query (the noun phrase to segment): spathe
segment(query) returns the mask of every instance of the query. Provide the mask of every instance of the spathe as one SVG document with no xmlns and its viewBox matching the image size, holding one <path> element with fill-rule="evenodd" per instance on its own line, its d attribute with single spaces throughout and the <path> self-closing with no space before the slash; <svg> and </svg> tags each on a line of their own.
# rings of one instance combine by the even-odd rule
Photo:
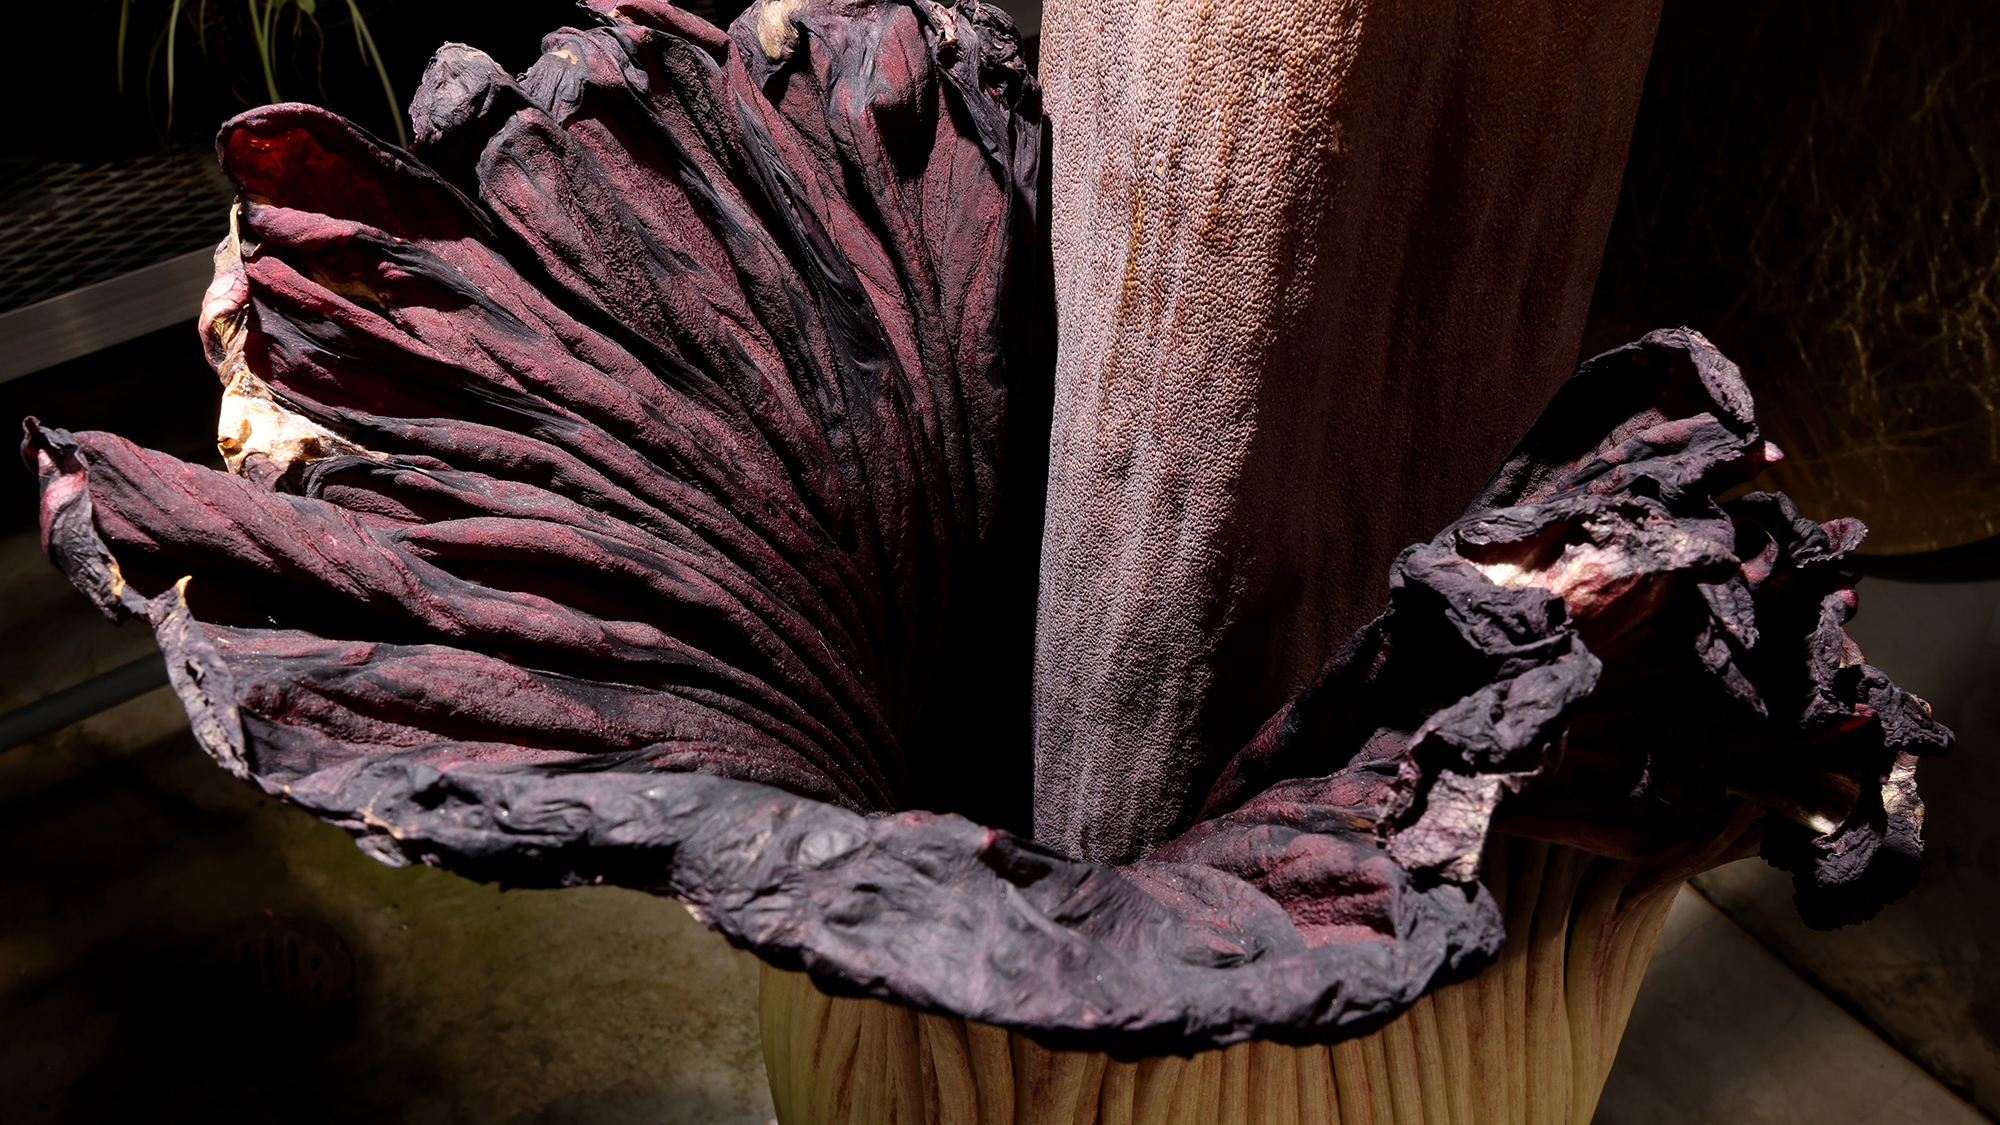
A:
<svg viewBox="0 0 2000 1125">
<path fill-rule="evenodd" d="M 1713 502 L 1768 459 L 1735 370 L 1696 334 L 1664 332 L 1586 364 L 1472 512 L 1396 565 L 1389 613 L 1363 630 L 1229 767 L 1193 828 L 1139 863 L 1080 863 L 964 818 L 918 810 L 909 736 L 955 616 L 966 612 L 999 515 L 1008 387 L 1047 379 L 1038 96 L 1003 15 L 925 4 L 806 4 L 775 39 L 747 19 L 728 37 L 668 5 L 599 2 L 603 28 L 559 34 L 519 81 L 463 48 L 441 53 L 413 110 L 419 155 L 392 150 L 309 106 L 260 109 L 227 125 L 218 146 L 244 197 L 202 319 L 213 362 L 229 386 L 223 446 L 234 475 L 192 467 L 109 436 L 28 426 L 51 555 L 109 612 L 151 622 L 203 744 L 229 769 L 353 832 L 375 856 L 537 886 L 603 880 L 679 896 L 736 942 L 825 986 L 1124 1054 L 1186 1051 L 1254 1038 L 1327 1039 L 1375 1028 L 1437 984 L 1472 973 L 1500 948 L 1503 921 L 1473 869 L 1496 816 L 1547 837 L 1643 852 L 1735 829 L 1749 798 L 1813 827 L 1771 835 L 1817 921 L 1866 913 L 1902 888 L 1916 841 L 1906 753 L 1943 745 L 1924 709 L 1846 652 L 1837 559 L 1858 533 L 1799 523 L 1775 497 Z M 1636 725 L 1688 735 L 1622 743 Z"/>
</svg>

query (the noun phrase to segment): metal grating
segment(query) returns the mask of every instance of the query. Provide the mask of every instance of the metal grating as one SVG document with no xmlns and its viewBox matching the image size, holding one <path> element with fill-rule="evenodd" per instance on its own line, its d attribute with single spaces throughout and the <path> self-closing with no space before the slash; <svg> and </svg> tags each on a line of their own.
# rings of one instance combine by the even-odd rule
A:
<svg viewBox="0 0 2000 1125">
<path fill-rule="evenodd" d="M 89 167 L 24 159 L 0 160 L 0 313 L 138 270 L 216 244 L 226 234 L 228 209 L 234 193 L 211 153 L 182 149 L 145 158 Z"/>
</svg>

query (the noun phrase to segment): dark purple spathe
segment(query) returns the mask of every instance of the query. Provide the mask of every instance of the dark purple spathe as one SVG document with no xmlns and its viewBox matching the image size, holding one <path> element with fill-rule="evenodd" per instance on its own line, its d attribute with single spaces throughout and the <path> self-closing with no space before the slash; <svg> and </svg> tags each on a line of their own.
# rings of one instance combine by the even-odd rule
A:
<svg viewBox="0 0 2000 1125">
<path fill-rule="evenodd" d="M 1073 861 L 959 817 L 914 810 L 909 738 L 952 623 L 966 609 L 999 512 L 1008 389 L 1047 380 L 1039 96 L 1003 15 L 970 5 L 809 2 L 791 40 L 766 45 L 748 19 L 727 36 L 666 4 L 598 2 L 603 28 L 558 32 L 518 81 L 461 47 L 440 53 L 413 108 L 420 160 L 310 107 L 278 106 L 238 117 L 218 143 L 244 199 L 203 324 L 229 390 L 228 475 L 188 465 L 109 436 L 28 426 L 51 556 L 110 613 L 151 621 L 201 741 L 227 768 L 355 833 L 372 855 L 531 885 L 603 880 L 680 897 L 734 941 L 826 985 L 1031 1032 L 1058 1044 L 1154 1054 L 1268 1037 L 1328 1039 L 1377 1027 L 1434 985 L 1472 973 L 1499 950 L 1502 922 L 1474 867 L 1493 822 L 1615 854 L 1645 854 L 1724 830 L 1748 800 L 1778 811 L 1765 849 L 1797 872 L 1809 920 L 1861 917 L 1906 887 L 1918 845 L 1908 754 L 1944 745 L 1925 709 L 1860 661 L 1839 629 L 1852 600 L 1835 564 L 1859 528 L 1801 522 L 1780 496 L 1714 502 L 1769 459 L 1735 369 L 1692 332 L 1661 333 L 1585 364 L 1468 516 L 1397 562 L 1390 611 L 1358 634 L 1229 766 L 1192 829 L 1145 861 L 1116 869 Z"/>
</svg>

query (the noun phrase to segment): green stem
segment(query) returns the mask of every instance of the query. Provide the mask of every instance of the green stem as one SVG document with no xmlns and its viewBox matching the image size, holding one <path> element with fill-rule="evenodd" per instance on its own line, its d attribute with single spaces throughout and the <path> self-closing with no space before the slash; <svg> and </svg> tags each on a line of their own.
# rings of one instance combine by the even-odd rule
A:
<svg viewBox="0 0 2000 1125">
<path fill-rule="evenodd" d="M 399 145 L 407 147 L 409 143 L 407 128 L 384 62 L 358 6 L 357 0 L 346 0 L 357 36 L 357 42 L 365 63 L 372 60 L 388 104 L 392 122 L 396 129 Z"/>
<path fill-rule="evenodd" d="M 257 43 L 259 56 L 266 81 L 269 103 L 276 104 L 282 100 L 275 76 L 272 40 L 274 19 L 278 8 L 284 0 L 268 0 L 261 4 L 256 0 L 246 0 L 252 31 Z"/>
<path fill-rule="evenodd" d="M 167 61 L 166 74 L 167 104 L 167 130 L 171 134 L 176 78 L 175 55 L 178 18 L 184 0 L 173 0 L 170 10 L 166 46 Z"/>
<path fill-rule="evenodd" d="M 116 50 L 116 62 L 117 66 L 116 79 L 117 90 L 122 97 L 123 90 L 123 74 L 125 50 L 131 0 L 121 0 L 120 16 L 117 33 Z"/>
</svg>

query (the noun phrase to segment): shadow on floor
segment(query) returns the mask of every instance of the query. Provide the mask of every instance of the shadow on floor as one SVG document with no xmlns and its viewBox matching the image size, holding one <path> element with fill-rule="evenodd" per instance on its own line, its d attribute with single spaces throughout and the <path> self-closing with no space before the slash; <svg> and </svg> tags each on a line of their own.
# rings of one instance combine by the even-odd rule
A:
<svg viewBox="0 0 2000 1125">
<path fill-rule="evenodd" d="M 613 888 L 509 892 L 426 869 L 384 869 L 358 852 L 343 834 L 229 779 L 183 733 L 129 751 L 105 753 L 57 739 L 22 748 L 0 773 L 0 1018 L 0 1117 L 13 1122 L 164 1122 L 661 1123 L 665 1125 L 760 1125 L 771 1117 L 756 1028 L 756 965 L 695 924 L 676 903 Z M 7 775 L 34 777 L 27 796 L 4 784 Z"/>
</svg>

